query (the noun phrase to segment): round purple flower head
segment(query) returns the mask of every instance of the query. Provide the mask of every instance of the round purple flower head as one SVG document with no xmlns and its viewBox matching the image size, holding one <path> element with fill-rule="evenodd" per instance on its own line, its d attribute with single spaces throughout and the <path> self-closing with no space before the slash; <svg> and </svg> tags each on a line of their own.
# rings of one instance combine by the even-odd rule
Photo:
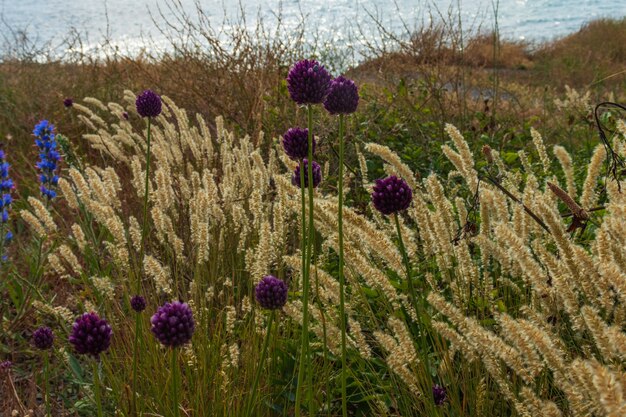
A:
<svg viewBox="0 0 626 417">
<path fill-rule="evenodd" d="M 268 275 L 263 277 L 255 287 L 255 296 L 258 303 L 265 309 L 273 310 L 282 308 L 285 304 L 287 300 L 288 289 L 285 282 L 271 275 Z"/>
<path fill-rule="evenodd" d="M 49 327 L 40 327 L 33 333 L 32 337 L 33 345 L 37 348 L 42 350 L 46 350 L 51 348 L 53 344 L 54 340 L 54 335 L 52 331 Z"/>
<path fill-rule="evenodd" d="M 138 313 L 143 311 L 146 307 L 146 303 L 145 298 L 139 295 L 136 295 L 131 298 L 130 303 L 131 306 L 134 311 L 138 312 Z"/>
<path fill-rule="evenodd" d="M 298 127 L 294 128 L 290 128 L 283 136 L 282 145 L 286 154 L 290 159 L 298 161 L 308 156 L 308 129 L 304 129 Z M 316 141 L 314 136 L 312 139 L 312 152 L 315 153 Z"/>
<path fill-rule="evenodd" d="M 11 361 L 8 360 L 0 362 L 0 373 L 3 372 L 7 372 L 11 369 L 13 364 Z"/>
<path fill-rule="evenodd" d="M 375 208 L 382 213 L 388 215 L 407 209 L 411 203 L 412 197 L 412 190 L 404 180 L 393 175 L 383 179 L 377 179 L 371 197 Z"/>
<path fill-rule="evenodd" d="M 155 93 L 151 90 L 145 90 L 137 96 L 136 101 L 136 107 L 137 111 L 141 117 L 154 117 L 158 116 L 161 112 L 162 108 L 162 104 L 160 96 Z"/>
<path fill-rule="evenodd" d="M 191 339 L 195 329 L 195 323 L 193 318 L 192 311 L 188 304 L 177 301 L 171 303 L 167 303 L 160 307 L 157 311 L 151 318 L 151 330 L 155 337 L 165 346 L 177 347 L 188 343 Z"/>
<path fill-rule="evenodd" d="M 443 404 L 445 402 L 446 398 L 446 389 L 437 384 L 435 384 L 432 389 L 433 394 L 434 402 L 438 406 Z"/>
<path fill-rule="evenodd" d="M 72 107 L 73 105 L 73 99 L 69 97 L 63 100 L 63 103 L 66 108 Z"/>
<path fill-rule="evenodd" d="M 101 318 L 94 312 L 86 313 L 77 318 L 73 325 L 69 340 L 79 354 L 89 354 L 93 356 L 97 356 L 109 348 L 111 339 L 112 331 L 110 326 L 106 320 Z"/>
<path fill-rule="evenodd" d="M 332 80 L 329 93 L 323 105 L 330 114 L 347 114 L 354 113 L 357 108 L 359 100 L 358 88 L 353 81 L 342 76 L 340 76 Z"/>
<path fill-rule="evenodd" d="M 292 184 L 300 188 L 301 184 L 301 180 L 300 176 L 301 170 L 301 165 L 303 165 L 304 175 L 304 180 L 305 188 L 308 188 L 308 160 L 303 158 L 303 164 L 298 164 L 292 176 Z M 313 183 L 313 187 L 316 188 L 321 182 L 322 178 L 321 167 L 317 162 L 313 161 L 312 163 Z"/>
<path fill-rule="evenodd" d="M 290 70 L 287 77 L 287 86 L 291 97 L 296 103 L 301 105 L 310 104 L 318 104 L 323 102 L 329 92 L 331 76 L 326 69 L 315 60 L 305 60 L 295 63 Z"/>
</svg>

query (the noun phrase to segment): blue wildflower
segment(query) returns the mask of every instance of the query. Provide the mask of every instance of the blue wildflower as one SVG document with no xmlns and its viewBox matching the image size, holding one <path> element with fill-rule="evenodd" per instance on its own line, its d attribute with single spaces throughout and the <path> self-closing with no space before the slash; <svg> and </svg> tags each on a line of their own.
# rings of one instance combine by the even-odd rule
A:
<svg viewBox="0 0 626 417">
<path fill-rule="evenodd" d="M 35 143 L 39 149 L 39 160 L 36 165 L 40 172 L 39 177 L 41 193 L 49 200 L 54 199 L 57 195 L 53 188 L 57 186 L 59 178 L 56 173 L 61 156 L 57 149 L 57 144 L 54 131 L 55 127 L 46 120 L 43 120 L 34 127 L 33 133 L 35 136 Z"/>
<path fill-rule="evenodd" d="M 11 193 L 15 187 L 13 182 L 9 177 L 9 171 L 10 165 L 6 160 L 6 153 L 0 149 L 0 261 L 6 261 L 7 257 L 6 253 L 5 246 L 9 244 L 13 238 L 13 235 L 11 231 L 7 229 L 7 224 L 9 220 L 9 213 L 13 200 Z"/>
</svg>

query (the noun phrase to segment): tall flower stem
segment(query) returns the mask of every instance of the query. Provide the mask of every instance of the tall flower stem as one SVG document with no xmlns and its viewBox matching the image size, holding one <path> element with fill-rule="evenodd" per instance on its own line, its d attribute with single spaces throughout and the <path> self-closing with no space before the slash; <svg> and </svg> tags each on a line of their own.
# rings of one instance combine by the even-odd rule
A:
<svg viewBox="0 0 626 417">
<path fill-rule="evenodd" d="M 103 417 L 102 403 L 101 399 L 99 365 L 99 359 L 95 359 L 93 362 L 93 379 L 94 393 L 97 411 L 97 417 Z"/>
<path fill-rule="evenodd" d="M 407 276 L 408 287 L 412 301 L 412 304 L 418 317 L 420 316 L 420 309 L 418 308 L 417 297 L 412 278 L 411 267 L 409 261 L 408 256 L 403 240 L 399 221 L 398 214 L 394 212 L 394 219 L 400 247 Z"/>
<path fill-rule="evenodd" d="M 44 368 L 43 370 L 44 378 L 43 382 L 44 398 L 46 413 L 47 417 L 52 417 L 51 411 L 49 395 L 48 387 L 49 383 L 49 352 L 47 349 L 44 355 Z"/>
<path fill-rule="evenodd" d="M 427 348 L 426 333 L 429 324 L 425 315 L 425 314 L 420 307 L 412 277 L 411 268 L 407 252 L 403 240 L 399 221 L 398 214 L 394 212 L 394 218 L 401 252 L 406 270 L 408 286 L 413 308 L 421 325 L 419 330 L 421 338 L 421 351 L 423 360 L 427 370 L 427 375 L 430 375 L 429 370 L 428 352 Z"/>
<path fill-rule="evenodd" d="M 175 417 L 179 417 L 178 388 L 179 383 L 178 378 L 178 353 L 176 348 L 172 346 L 171 350 L 171 354 L 172 388 L 172 400 L 173 414 Z"/>
<path fill-rule="evenodd" d="M 342 363 L 341 376 L 342 408 L 342 416 L 347 417 L 347 390 L 346 337 L 345 297 L 344 257 L 343 226 L 343 186 L 344 154 L 344 114 L 339 114 L 339 160 L 338 183 L 338 235 L 339 257 L 339 269 L 340 301 L 340 315 L 341 337 L 341 359 Z"/>
<path fill-rule="evenodd" d="M 303 304 L 303 319 L 300 357 L 296 393 L 296 397 L 295 412 L 297 417 L 301 416 L 302 391 L 305 373 L 305 367 L 307 375 L 310 371 L 309 338 L 309 307 L 308 309 L 310 286 L 310 267 L 313 249 L 312 245 L 314 234 L 313 214 L 314 206 L 313 174 L 312 170 L 313 160 L 313 149 L 312 118 L 313 109 L 311 105 L 307 105 L 308 149 L 308 161 L 307 165 L 309 206 L 308 221 L 308 235 L 305 262 L 303 268 L 303 296 L 302 300 Z M 301 185 L 303 185 L 303 180 L 302 165 L 301 168 Z"/>
<path fill-rule="evenodd" d="M 304 175 L 303 176 L 302 168 L 304 165 L 302 158 L 300 161 L 300 173 L 301 171 L 300 180 L 301 202 L 301 227 L 302 231 L 301 242 L 301 269 L 302 283 L 303 289 L 305 284 L 305 279 L 306 267 L 305 267 L 307 252 L 307 230 L 306 207 L 306 191 Z"/>
<path fill-rule="evenodd" d="M 272 326 L 275 314 L 275 310 L 272 310 L 269 317 L 267 327 L 266 334 L 264 340 L 260 358 L 255 376 L 249 398 L 246 408 L 246 416 L 250 417 L 254 408 L 254 403 L 255 403 L 258 385 L 260 378 L 261 373 L 263 369 L 271 335 Z"/>
<path fill-rule="evenodd" d="M 132 387 L 132 411 L 133 415 L 140 416 L 140 411 L 137 407 L 137 383 L 139 347 L 139 342 L 141 322 L 141 315 L 137 313 L 136 315 L 135 326 L 134 350 L 133 357 L 133 364 Z"/>
<path fill-rule="evenodd" d="M 143 208 L 143 220 L 141 238 L 141 246 L 139 259 L 140 265 L 139 271 L 143 271 L 143 263 L 145 251 L 145 240 L 147 231 L 148 217 L 149 191 L 149 180 L 151 160 L 151 123 L 152 117 L 147 117 L 147 133 L 146 166 L 144 195 Z M 139 293 L 141 288 L 141 272 L 138 276 L 136 292 Z"/>
</svg>

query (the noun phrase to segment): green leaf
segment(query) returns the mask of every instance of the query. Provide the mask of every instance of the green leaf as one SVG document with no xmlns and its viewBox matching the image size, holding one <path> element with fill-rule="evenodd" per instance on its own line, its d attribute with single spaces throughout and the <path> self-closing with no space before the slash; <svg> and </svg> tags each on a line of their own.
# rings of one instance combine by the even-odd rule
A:
<svg viewBox="0 0 626 417">
<path fill-rule="evenodd" d="M 23 293 L 22 288 L 20 285 L 16 285 L 16 281 L 13 281 L 8 284 L 6 288 L 7 288 L 11 300 L 15 306 L 19 308 L 22 306 L 23 300 Z"/>
<path fill-rule="evenodd" d="M 518 154 L 515 152 L 504 152 L 502 156 L 504 161 L 508 164 L 511 164 L 518 159 Z"/>
<path fill-rule="evenodd" d="M 71 354 L 68 354 L 70 367 L 73 373 L 76 378 L 81 384 L 85 382 L 84 379 L 84 373 L 80 364 L 77 358 Z"/>
<path fill-rule="evenodd" d="M 377 298 L 379 294 L 378 295 L 378 291 L 370 288 L 364 287 L 360 290 L 369 298 Z"/>
<path fill-rule="evenodd" d="M 73 407 L 76 412 L 83 413 L 89 411 L 93 411 L 93 405 L 89 399 L 82 399 L 75 402 Z"/>
</svg>

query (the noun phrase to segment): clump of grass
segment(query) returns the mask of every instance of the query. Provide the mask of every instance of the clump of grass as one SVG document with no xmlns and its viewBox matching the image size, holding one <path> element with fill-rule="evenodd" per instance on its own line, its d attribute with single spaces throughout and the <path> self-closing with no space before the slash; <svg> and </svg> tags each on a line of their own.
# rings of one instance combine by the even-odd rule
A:
<svg viewBox="0 0 626 417">
<path fill-rule="evenodd" d="M 571 196 L 587 214 L 571 236 L 566 233 L 567 209 L 552 195 L 559 167 L 553 165 L 539 131 L 532 131 L 532 148 L 518 154 L 525 177 L 492 148 L 486 164 L 480 164 L 457 128 L 445 126 L 450 142 L 441 148 L 453 168 L 445 177 L 433 173 L 423 180 L 386 147 L 368 143 L 366 153 L 384 159 L 383 172 L 402 176 L 415 193 L 407 212 L 395 214 L 393 225 L 366 206 L 364 212 L 357 205 L 359 192 L 370 190 L 372 177 L 361 149 L 354 149 L 360 162 L 345 182 L 349 190 L 343 218 L 343 243 L 349 292 L 346 296 L 346 357 L 349 373 L 348 410 L 386 415 L 428 412 L 443 415 L 523 414 L 542 409 L 565 412 L 588 406 L 602 413 L 622 407 L 606 398 L 601 385 L 621 372 L 621 317 L 612 300 L 621 300 L 619 289 L 621 239 L 612 231 L 621 230 L 623 202 L 616 183 L 606 180 L 603 194 L 598 193 L 597 180 L 606 157 L 601 146 L 595 151 L 579 195 Z M 133 371 L 138 373 L 140 410 L 156 413 L 176 407 L 202 415 L 242 414 L 252 407 L 261 415 L 270 415 L 270 408 L 286 413 L 293 409 L 295 364 L 302 314 L 301 294 L 294 293 L 283 309 L 284 317 L 273 326 L 284 342 L 275 346 L 263 331 L 265 316 L 253 312 L 254 283 L 265 270 L 292 281 L 296 289 L 303 260 L 297 254 L 301 206 L 290 176 L 295 163 L 272 150 L 267 162 L 249 138 L 235 138 L 218 118 L 215 138 L 201 117 L 191 118 L 165 96 L 163 114 L 154 118 L 152 129 L 154 173 L 148 178 L 150 216 L 144 246 L 139 220 L 144 207 L 147 134 L 135 111 L 135 96 L 127 91 L 124 106 L 91 99 L 74 105 L 75 117 L 93 132 L 83 137 L 102 160 L 84 163 L 83 171 L 70 167 L 59 182 L 62 197 L 53 205 L 70 216 L 47 212 L 33 199 L 29 225 L 43 240 L 43 280 L 20 316 L 11 308 L 4 315 L 10 327 L 22 316 L 48 317 L 59 334 L 67 331 L 74 311 L 97 309 L 107 315 L 114 332 L 110 353 L 103 353 L 101 364 L 102 414 L 116 408 L 129 409 L 134 394 L 126 388 Z M 341 394 L 341 382 L 332 378 L 341 367 L 339 283 L 336 273 L 338 199 L 330 181 L 315 191 L 314 208 L 317 256 L 311 258 L 310 350 L 315 372 L 304 378 L 306 411 L 333 414 L 341 408 L 331 400 Z M 136 326 L 121 295 L 134 292 L 141 251 L 145 247 L 143 286 L 149 307 L 155 309 L 159 299 L 185 298 L 197 313 L 195 336 L 171 366 L 179 365 L 184 383 L 172 382 L 176 395 L 162 395 L 161 387 L 144 381 L 169 379 L 168 358 L 151 338 L 144 338 L 140 364 L 134 369 L 134 331 L 145 332 L 148 326 Z M 87 385 L 81 365 L 63 347 L 50 385 L 67 384 L 66 390 L 51 393 L 53 410 L 92 410 L 96 405 L 88 394 L 59 402 L 78 387 Z M 61 303 L 49 296 L 61 286 L 81 295 Z M 18 264 L 9 270 L 8 289 L 23 285 Z M 258 358 L 265 349 L 270 360 L 267 376 L 259 375 Z M 580 369 L 596 376 L 584 383 L 565 376 Z M 252 382 L 259 387 L 258 404 L 245 404 Z M 565 176 L 571 179 L 571 165 L 564 164 Z M 559 147 L 556 159 L 568 161 Z M 409 286 L 419 285 L 419 297 Z M 486 395 L 497 391 L 504 399 Z M 18 242 L 31 238 L 20 233 Z"/>
<path fill-rule="evenodd" d="M 564 84 L 574 87 L 585 87 L 604 88 L 612 86 L 623 88 L 626 82 L 626 76 L 624 70 L 626 63 L 626 47 L 622 41 L 626 35 L 626 18 L 619 19 L 600 19 L 592 21 L 586 24 L 577 32 L 541 46 L 534 54 L 538 73 L 553 80 L 558 78 Z"/>
</svg>

